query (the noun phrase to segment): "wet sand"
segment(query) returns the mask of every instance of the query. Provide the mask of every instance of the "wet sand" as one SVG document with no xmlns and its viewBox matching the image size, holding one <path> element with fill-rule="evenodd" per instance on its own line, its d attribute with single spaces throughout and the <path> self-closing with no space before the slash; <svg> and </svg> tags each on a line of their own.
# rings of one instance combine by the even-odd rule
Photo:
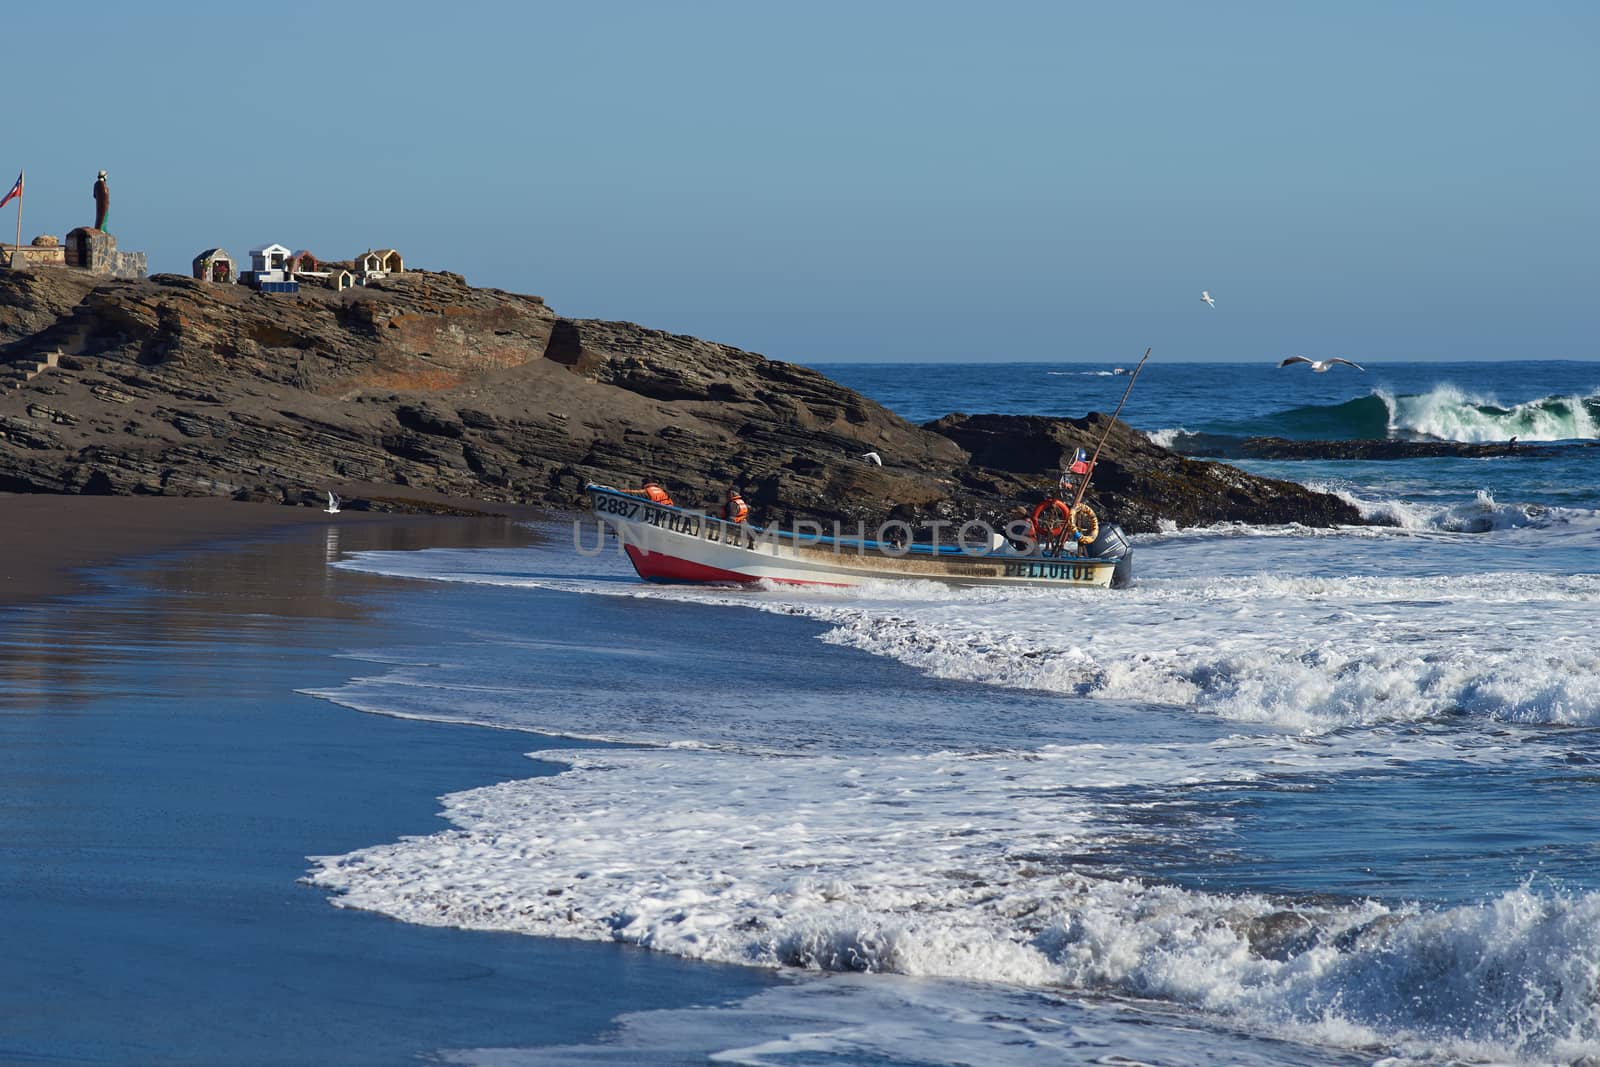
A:
<svg viewBox="0 0 1600 1067">
<path fill-rule="evenodd" d="M 438 523 L 441 527 L 477 523 L 487 525 L 536 516 L 541 512 L 524 506 L 463 501 L 387 487 L 382 492 L 428 504 L 484 512 L 485 518 L 473 519 L 345 510 L 331 516 L 316 508 L 241 502 L 218 498 L 85 496 L 0 493 L 0 604 L 57 596 L 84 588 L 88 570 L 116 561 L 214 543 L 298 529 L 323 528 L 334 521 L 341 527 L 393 526 Z"/>
<path fill-rule="evenodd" d="M 433 586 L 331 570 L 326 561 L 353 550 L 525 544 L 536 534 L 508 519 L 364 515 L 214 501 L 5 497 L 7 604 L 0 604 L 0 869 L 0 909 L 8 927 L 0 968 L 0 1062 L 147 1064 L 388 1064 L 429 1059 L 445 1049 L 593 1043 L 621 1012 L 730 1001 L 776 980 L 763 972 L 698 964 L 629 947 L 415 926 L 331 906 L 325 894 L 300 884 L 310 857 L 439 830 L 438 795 L 555 770 L 522 754 L 564 743 L 523 734 L 357 714 L 295 691 L 334 684 L 371 667 L 342 654 L 417 639 L 407 620 L 429 610 Z M 94 559 L 118 561 L 91 574 L 78 570 Z M 160 558 L 127 559 L 136 547 Z"/>
</svg>

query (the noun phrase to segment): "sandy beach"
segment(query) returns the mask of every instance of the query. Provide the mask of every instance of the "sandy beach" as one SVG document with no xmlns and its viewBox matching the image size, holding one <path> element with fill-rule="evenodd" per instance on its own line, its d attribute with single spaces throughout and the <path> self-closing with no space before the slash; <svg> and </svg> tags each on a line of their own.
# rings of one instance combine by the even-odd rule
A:
<svg viewBox="0 0 1600 1067">
<path fill-rule="evenodd" d="M 217 498 L 20 494 L 0 493 L 0 605 L 56 596 L 83 588 L 89 570 L 115 562 L 219 542 L 325 527 L 334 522 L 341 528 L 404 527 L 415 529 L 435 525 L 443 537 L 470 536 L 466 531 L 508 527 L 511 522 L 543 514 L 536 508 L 456 499 L 419 491 L 380 487 L 384 495 L 413 502 L 418 506 L 480 512 L 482 519 L 345 509 L 332 516 L 316 508 L 233 501 Z M 350 493 L 380 488 L 355 486 Z"/>
<path fill-rule="evenodd" d="M 198 500 L 4 496 L 0 512 L 6 559 L 0 606 L 0 812 L 0 905 L 7 917 L 7 947 L 0 955 L 0 1062 L 163 1064 L 394 1064 L 456 1048 L 520 1047 L 596 1040 L 622 1011 L 716 1002 L 772 981 L 759 972 L 694 964 L 637 949 L 412 925 L 330 905 L 327 894 L 301 883 L 310 857 L 440 828 L 437 797 L 454 790 L 557 771 L 524 753 L 567 743 L 523 733 L 363 715 L 298 692 L 343 681 L 365 667 L 346 652 L 415 638 L 405 620 L 428 613 L 432 584 L 378 579 L 328 568 L 328 561 L 362 550 L 521 546 L 537 535 L 512 519 L 380 514 Z"/>
</svg>

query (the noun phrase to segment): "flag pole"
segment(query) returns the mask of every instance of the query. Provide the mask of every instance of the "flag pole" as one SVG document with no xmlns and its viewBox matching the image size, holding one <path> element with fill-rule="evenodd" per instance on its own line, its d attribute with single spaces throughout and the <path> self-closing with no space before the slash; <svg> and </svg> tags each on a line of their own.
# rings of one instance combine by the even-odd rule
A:
<svg viewBox="0 0 1600 1067">
<path fill-rule="evenodd" d="M 19 169 L 19 183 L 16 234 L 16 242 L 13 253 L 13 259 L 21 253 L 20 237 L 21 229 L 21 215 L 25 190 L 25 172 Z"/>
<path fill-rule="evenodd" d="M 1060 531 L 1050 542 L 1048 554 L 1059 555 L 1063 548 L 1072 519 L 1082 501 L 1093 473 L 1098 456 L 1123 407 L 1137 377 L 1152 351 L 1152 347 L 1147 349 L 1133 372 L 1123 395 L 1105 428 L 1089 462 L 1087 471 L 1079 482 L 1071 505 L 1068 509 L 1068 521 L 1064 523 Z"/>
<path fill-rule="evenodd" d="M 1073 504 L 1074 511 L 1081 502 L 1094 469 L 1094 465 L 1102 448 L 1122 409 L 1135 381 L 1152 350 L 1148 348 L 1134 370 L 1123 396 L 1113 413 L 1090 460 L 1089 471 L 1080 483 Z"/>
</svg>

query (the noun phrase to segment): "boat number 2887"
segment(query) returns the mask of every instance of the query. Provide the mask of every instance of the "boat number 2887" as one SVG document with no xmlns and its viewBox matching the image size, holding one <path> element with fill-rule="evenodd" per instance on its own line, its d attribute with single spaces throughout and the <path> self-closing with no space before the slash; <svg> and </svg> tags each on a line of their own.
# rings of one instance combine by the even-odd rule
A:
<svg viewBox="0 0 1600 1067">
<path fill-rule="evenodd" d="M 607 496 L 595 496 L 593 505 L 596 512 L 613 514 L 628 518 L 636 516 L 642 503 L 638 501 L 629 501 Z"/>
</svg>

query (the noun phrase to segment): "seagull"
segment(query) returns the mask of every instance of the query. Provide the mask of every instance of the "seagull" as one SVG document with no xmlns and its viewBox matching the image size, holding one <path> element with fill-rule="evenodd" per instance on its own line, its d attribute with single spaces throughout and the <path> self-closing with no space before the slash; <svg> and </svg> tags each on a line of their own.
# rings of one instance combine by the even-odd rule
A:
<svg viewBox="0 0 1600 1067">
<path fill-rule="evenodd" d="M 1302 356 L 1290 356 L 1281 361 L 1279 365 L 1280 368 L 1296 363 L 1307 363 L 1315 373 L 1325 373 L 1333 366 L 1337 364 L 1347 365 L 1364 372 L 1364 367 L 1352 361 L 1342 358 L 1336 357 L 1324 360 L 1312 360 Z"/>
<path fill-rule="evenodd" d="M 874 451 L 870 451 L 859 455 L 858 458 L 862 458 L 870 463 L 878 466 L 882 466 L 882 459 L 878 452 Z"/>
<path fill-rule="evenodd" d="M 1211 296 L 1208 291 L 1202 291 L 1201 300 L 1206 303 L 1214 309 L 1215 305 L 1214 299 Z"/>
<path fill-rule="evenodd" d="M 340 512 L 340 500 L 332 491 L 327 492 L 328 502 L 328 506 L 324 509 L 327 514 L 336 514 Z"/>
</svg>

